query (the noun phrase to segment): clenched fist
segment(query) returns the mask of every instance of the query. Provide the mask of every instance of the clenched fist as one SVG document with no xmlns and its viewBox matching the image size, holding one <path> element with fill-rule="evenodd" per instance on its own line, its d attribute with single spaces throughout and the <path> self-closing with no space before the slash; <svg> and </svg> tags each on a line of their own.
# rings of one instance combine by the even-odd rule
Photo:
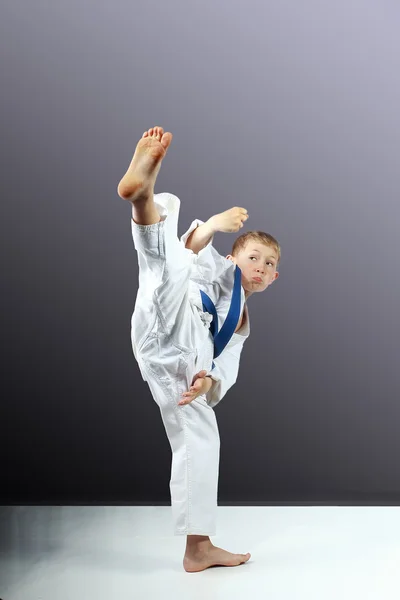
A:
<svg viewBox="0 0 400 600">
<path fill-rule="evenodd" d="M 216 231 L 225 232 L 236 232 L 243 227 L 243 222 L 248 219 L 248 214 L 246 209 L 241 207 L 234 207 L 211 217 L 212 223 Z"/>
</svg>

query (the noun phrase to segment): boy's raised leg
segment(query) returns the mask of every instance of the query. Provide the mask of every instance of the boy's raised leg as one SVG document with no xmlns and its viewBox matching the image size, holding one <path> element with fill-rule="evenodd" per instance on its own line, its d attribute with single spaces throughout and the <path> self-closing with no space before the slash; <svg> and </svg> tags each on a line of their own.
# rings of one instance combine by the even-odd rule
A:
<svg viewBox="0 0 400 600">
<path fill-rule="evenodd" d="M 130 201 L 132 205 L 132 218 L 138 224 L 145 225 L 149 225 L 160 221 L 160 216 L 155 206 L 153 196 L 155 183 L 162 161 L 165 156 L 173 136 L 170 132 L 165 133 L 161 127 L 154 127 L 145 132 L 138 143 L 133 157 L 128 169 L 118 185 L 118 195 L 123 199 Z"/>
</svg>

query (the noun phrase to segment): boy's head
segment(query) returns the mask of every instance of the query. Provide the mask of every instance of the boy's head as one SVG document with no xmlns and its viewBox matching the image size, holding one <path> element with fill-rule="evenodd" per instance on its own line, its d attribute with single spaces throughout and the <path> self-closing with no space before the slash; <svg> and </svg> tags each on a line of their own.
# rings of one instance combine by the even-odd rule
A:
<svg viewBox="0 0 400 600">
<path fill-rule="evenodd" d="M 277 269 L 281 258 L 281 250 L 278 242 L 272 235 L 259 231 L 249 231 L 238 237 L 235 241 L 232 250 L 232 254 L 226 257 L 239 266 L 242 273 L 242 285 L 245 290 L 246 298 L 255 292 L 259 292 L 263 291 L 274 281 L 278 278 L 279 274 Z M 257 281 L 258 277 L 262 281 Z"/>
</svg>

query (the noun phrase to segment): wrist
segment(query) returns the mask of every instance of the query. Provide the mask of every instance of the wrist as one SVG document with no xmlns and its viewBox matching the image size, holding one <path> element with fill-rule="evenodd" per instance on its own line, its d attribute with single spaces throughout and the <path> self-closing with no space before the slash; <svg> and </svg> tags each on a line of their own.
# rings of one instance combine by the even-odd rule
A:
<svg viewBox="0 0 400 600">
<path fill-rule="evenodd" d="M 210 233 L 213 235 L 217 232 L 219 231 L 217 217 L 217 215 L 212 215 L 214 216 L 210 217 L 206 223 L 208 225 Z"/>
<path fill-rule="evenodd" d="M 213 381 L 212 377 L 208 375 L 207 376 L 206 374 L 205 379 L 209 381 L 208 382 L 206 393 L 211 389 Z"/>
</svg>

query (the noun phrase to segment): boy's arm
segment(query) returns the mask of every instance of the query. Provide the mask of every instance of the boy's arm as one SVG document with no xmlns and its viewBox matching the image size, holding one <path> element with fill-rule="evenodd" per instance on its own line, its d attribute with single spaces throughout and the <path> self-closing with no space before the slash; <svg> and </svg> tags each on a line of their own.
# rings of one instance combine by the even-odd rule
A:
<svg viewBox="0 0 400 600">
<path fill-rule="evenodd" d="M 212 378 L 212 384 L 206 395 L 207 403 L 214 408 L 222 399 L 230 388 L 233 386 L 237 379 L 239 368 L 240 356 L 243 344 L 241 343 L 229 348 L 225 348 L 221 354 L 214 360 L 215 366 L 213 369 L 207 372 L 206 377 Z"/>
<path fill-rule="evenodd" d="M 215 218 L 213 215 L 208 221 L 201 224 L 196 227 L 192 232 L 186 241 L 185 247 L 192 250 L 196 254 L 206 246 L 211 240 L 213 236 L 218 230 L 216 227 Z"/>
<path fill-rule="evenodd" d="M 212 216 L 205 224 L 201 221 L 197 220 L 192 223 L 191 228 L 194 224 L 198 225 L 185 241 L 185 247 L 190 249 L 196 254 L 208 244 L 216 232 L 237 232 L 242 227 L 244 222 L 248 219 L 248 214 L 246 209 L 239 207 L 232 207 L 232 208 Z"/>
<path fill-rule="evenodd" d="M 181 243 L 192 253 L 193 263 L 193 276 L 210 283 L 216 281 L 226 270 L 226 259 L 218 253 L 212 244 L 213 240 L 213 232 L 217 231 L 213 223 L 213 217 L 205 223 L 198 219 L 194 220 L 187 231 L 180 238 Z M 187 243 L 190 238 L 189 247 Z"/>
</svg>

